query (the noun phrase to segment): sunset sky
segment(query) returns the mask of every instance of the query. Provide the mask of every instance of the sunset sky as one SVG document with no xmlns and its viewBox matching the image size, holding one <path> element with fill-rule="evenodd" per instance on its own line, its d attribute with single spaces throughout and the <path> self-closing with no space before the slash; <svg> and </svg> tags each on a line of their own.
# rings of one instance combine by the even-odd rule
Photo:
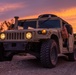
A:
<svg viewBox="0 0 76 75">
<path fill-rule="evenodd" d="M 0 23 L 6 20 L 10 20 L 11 19 L 15 16 L 19 16 L 21 18 L 34 18 L 35 16 L 35 19 L 38 15 L 42 14 L 46 14 L 46 13 L 50 14 L 54 14 L 59 16 L 65 20 L 73 26 L 75 32 L 76 30 L 76 0 L 0 0 Z"/>
</svg>

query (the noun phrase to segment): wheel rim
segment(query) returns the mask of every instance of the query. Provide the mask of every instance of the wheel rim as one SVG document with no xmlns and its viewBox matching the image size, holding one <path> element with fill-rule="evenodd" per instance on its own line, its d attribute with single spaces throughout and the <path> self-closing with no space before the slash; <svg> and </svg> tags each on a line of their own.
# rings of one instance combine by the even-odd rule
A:
<svg viewBox="0 0 76 75">
<path fill-rule="evenodd" d="M 50 60 L 54 66 L 57 62 L 57 53 L 55 45 L 51 50 L 50 53 Z"/>
</svg>

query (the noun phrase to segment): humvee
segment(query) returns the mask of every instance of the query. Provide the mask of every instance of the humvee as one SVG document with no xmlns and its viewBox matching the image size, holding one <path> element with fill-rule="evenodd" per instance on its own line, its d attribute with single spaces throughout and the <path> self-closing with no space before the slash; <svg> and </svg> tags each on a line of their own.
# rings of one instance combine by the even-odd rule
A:
<svg viewBox="0 0 76 75">
<path fill-rule="evenodd" d="M 59 17 L 53 14 L 41 14 L 43 15 L 39 15 L 38 18 L 32 19 L 26 19 L 18 20 L 19 17 L 16 16 L 15 19 L 14 29 L 13 27 L 11 30 L 3 31 L 5 32 L 0 32 L 0 60 L 11 60 L 14 54 L 23 53 L 29 53 L 35 56 L 36 56 L 36 58 L 40 59 L 41 62 L 44 67 L 46 67 L 51 68 L 56 66 L 58 60 L 58 56 L 62 54 L 66 55 L 70 61 L 75 61 L 76 59 L 76 50 L 74 40 L 73 29 L 71 25 Z M 63 41 L 66 39 L 63 39 L 62 35 L 63 25 L 66 27 L 68 34 L 68 36 L 67 41 Z"/>
</svg>

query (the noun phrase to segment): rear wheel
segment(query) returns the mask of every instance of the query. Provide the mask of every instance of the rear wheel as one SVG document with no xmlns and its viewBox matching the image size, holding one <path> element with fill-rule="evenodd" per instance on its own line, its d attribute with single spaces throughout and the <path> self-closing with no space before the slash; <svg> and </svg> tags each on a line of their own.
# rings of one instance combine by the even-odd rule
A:
<svg viewBox="0 0 76 75">
<path fill-rule="evenodd" d="M 58 58 L 57 50 L 58 48 L 56 42 L 53 40 L 48 40 L 44 42 L 43 43 L 41 47 L 40 58 L 40 59 L 43 66 L 48 68 L 52 68 L 56 66 Z"/>
<path fill-rule="evenodd" d="M 76 61 L 76 48 L 74 48 L 74 52 L 73 53 L 69 53 L 68 56 L 69 61 Z"/>
</svg>

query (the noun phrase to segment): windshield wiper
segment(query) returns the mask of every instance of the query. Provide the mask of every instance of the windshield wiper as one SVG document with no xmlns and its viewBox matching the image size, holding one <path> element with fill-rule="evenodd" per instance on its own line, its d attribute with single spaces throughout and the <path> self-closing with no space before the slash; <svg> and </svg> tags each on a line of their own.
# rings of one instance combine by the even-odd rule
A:
<svg viewBox="0 0 76 75">
<path fill-rule="evenodd" d="M 51 18 L 47 18 L 49 19 L 44 20 L 40 25 L 43 24 Z"/>
</svg>

